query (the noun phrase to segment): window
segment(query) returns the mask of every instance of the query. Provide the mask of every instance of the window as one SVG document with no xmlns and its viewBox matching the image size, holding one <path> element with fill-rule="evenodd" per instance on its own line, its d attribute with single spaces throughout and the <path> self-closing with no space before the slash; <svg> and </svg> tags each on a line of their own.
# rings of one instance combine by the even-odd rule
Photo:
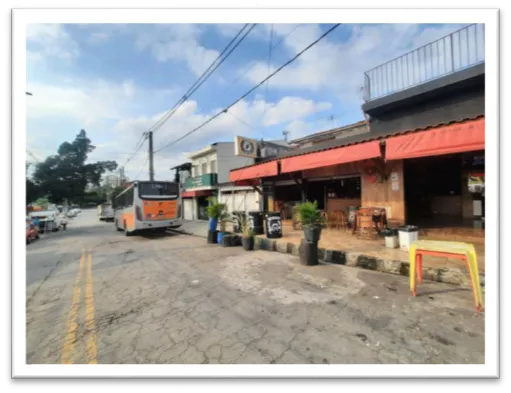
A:
<svg viewBox="0 0 511 393">
<path fill-rule="evenodd" d="M 134 191 L 134 187 L 131 187 L 131 188 L 124 192 L 116 198 L 115 197 L 114 204 L 114 208 L 117 209 L 121 209 L 132 206 L 133 205 Z"/>
<path fill-rule="evenodd" d="M 174 199 L 178 198 L 179 194 L 179 188 L 176 183 L 166 182 L 145 182 L 143 183 L 139 183 L 139 194 L 140 198 L 145 199 Z"/>
<path fill-rule="evenodd" d="M 205 163 L 202 163 L 202 167 L 201 170 L 202 174 L 207 174 L 208 172 L 208 167 L 207 169 L 208 165 L 207 162 L 203 162 Z"/>
<path fill-rule="evenodd" d="M 210 163 L 210 173 L 215 173 L 217 172 L 216 165 L 216 160 L 212 160 Z"/>
</svg>

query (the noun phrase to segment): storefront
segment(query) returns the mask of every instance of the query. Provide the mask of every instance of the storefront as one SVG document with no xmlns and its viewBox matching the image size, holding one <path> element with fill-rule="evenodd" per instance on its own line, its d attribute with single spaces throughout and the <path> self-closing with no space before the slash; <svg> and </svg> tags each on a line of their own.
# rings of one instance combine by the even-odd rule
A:
<svg viewBox="0 0 511 393">
<path fill-rule="evenodd" d="M 183 216 L 185 220 L 208 220 L 207 208 L 209 204 L 209 198 L 216 195 L 216 190 L 199 190 L 195 191 L 185 191 L 182 193 L 183 203 Z"/>
<path fill-rule="evenodd" d="M 320 210 L 349 212 L 353 207 L 367 207 L 384 209 L 388 223 L 393 226 L 408 224 L 429 226 L 456 225 L 474 225 L 474 219 L 480 219 L 484 214 L 484 116 L 447 125 L 378 137 L 374 140 L 351 141 L 345 145 L 330 147 L 287 155 L 276 160 L 243 169 L 245 176 L 243 181 L 261 185 L 265 199 L 264 210 L 281 211 L 284 219 L 290 219 L 293 206 L 304 200 L 317 201 Z M 239 176 L 234 169 L 230 175 Z M 250 177 L 251 172 L 257 176 Z"/>
<path fill-rule="evenodd" d="M 387 162 L 402 161 L 405 191 L 403 197 L 406 222 L 426 228 L 455 227 L 481 227 L 484 207 L 484 116 L 451 124 L 389 138 L 385 141 Z M 475 181 L 479 182 L 477 187 L 471 186 Z"/>
</svg>

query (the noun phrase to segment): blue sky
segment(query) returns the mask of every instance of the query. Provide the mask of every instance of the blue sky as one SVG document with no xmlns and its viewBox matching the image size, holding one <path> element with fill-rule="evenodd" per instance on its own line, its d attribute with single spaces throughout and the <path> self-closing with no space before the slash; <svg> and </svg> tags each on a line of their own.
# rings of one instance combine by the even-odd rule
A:
<svg viewBox="0 0 511 393">
<path fill-rule="evenodd" d="M 122 165 L 133 151 L 140 135 L 154 124 L 174 104 L 241 28 L 243 24 L 201 25 L 179 24 L 156 25 L 144 24 L 122 25 L 106 24 L 40 24 L 28 26 L 27 34 L 27 90 L 34 94 L 27 98 L 27 148 L 40 159 L 54 153 L 61 142 L 72 139 L 83 127 L 98 149 L 90 156 L 90 160 L 113 159 Z M 320 43 L 232 109 L 233 116 L 225 114 L 179 143 L 158 153 L 155 158 L 156 178 L 169 179 L 171 175 L 169 168 L 186 160 L 186 154 L 215 141 L 232 141 L 235 135 L 269 139 L 282 139 L 282 130 L 288 130 L 292 139 L 361 120 L 363 72 L 410 50 L 459 29 L 461 25 L 431 25 L 397 24 L 361 25 L 347 24 L 341 26 Z M 267 76 L 270 38 L 273 46 L 270 69 L 275 69 L 312 42 L 331 26 L 310 24 L 261 24 L 256 26 L 243 42 L 208 80 L 154 136 L 154 144 L 157 149 L 181 136 L 236 99 Z M 144 149 L 125 167 L 129 178 L 148 178 L 144 164 L 147 156 Z"/>
</svg>

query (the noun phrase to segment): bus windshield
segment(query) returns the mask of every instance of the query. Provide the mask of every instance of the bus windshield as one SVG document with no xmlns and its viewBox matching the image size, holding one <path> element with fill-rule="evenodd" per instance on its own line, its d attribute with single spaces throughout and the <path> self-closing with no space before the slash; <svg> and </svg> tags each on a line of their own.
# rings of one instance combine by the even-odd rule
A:
<svg viewBox="0 0 511 393">
<path fill-rule="evenodd" d="M 170 182 L 141 182 L 138 187 L 139 189 L 139 197 L 142 199 L 177 199 L 179 196 L 179 189 L 178 184 Z"/>
</svg>

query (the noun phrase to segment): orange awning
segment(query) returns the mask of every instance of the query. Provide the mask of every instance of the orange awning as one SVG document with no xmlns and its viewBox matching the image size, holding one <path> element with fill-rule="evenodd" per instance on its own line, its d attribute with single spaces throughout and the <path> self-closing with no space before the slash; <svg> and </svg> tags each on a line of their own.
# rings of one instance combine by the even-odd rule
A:
<svg viewBox="0 0 511 393">
<path fill-rule="evenodd" d="M 278 175 L 278 168 L 277 161 L 271 161 L 265 163 L 253 165 L 248 167 L 232 170 L 229 177 L 230 182 L 238 183 L 243 181 L 250 180 L 258 180 L 264 177 L 269 177 Z"/>
<path fill-rule="evenodd" d="M 386 139 L 386 159 L 391 160 L 422 157 L 449 154 L 480 150 L 485 150 L 485 121 L 483 117 L 479 119 L 470 120 L 440 127 L 398 136 L 393 137 Z"/>
<path fill-rule="evenodd" d="M 372 141 L 364 143 L 336 148 L 329 150 L 292 157 L 282 159 L 281 164 L 281 173 L 285 173 L 305 170 L 364 160 L 374 158 L 380 156 L 380 141 Z"/>
</svg>

